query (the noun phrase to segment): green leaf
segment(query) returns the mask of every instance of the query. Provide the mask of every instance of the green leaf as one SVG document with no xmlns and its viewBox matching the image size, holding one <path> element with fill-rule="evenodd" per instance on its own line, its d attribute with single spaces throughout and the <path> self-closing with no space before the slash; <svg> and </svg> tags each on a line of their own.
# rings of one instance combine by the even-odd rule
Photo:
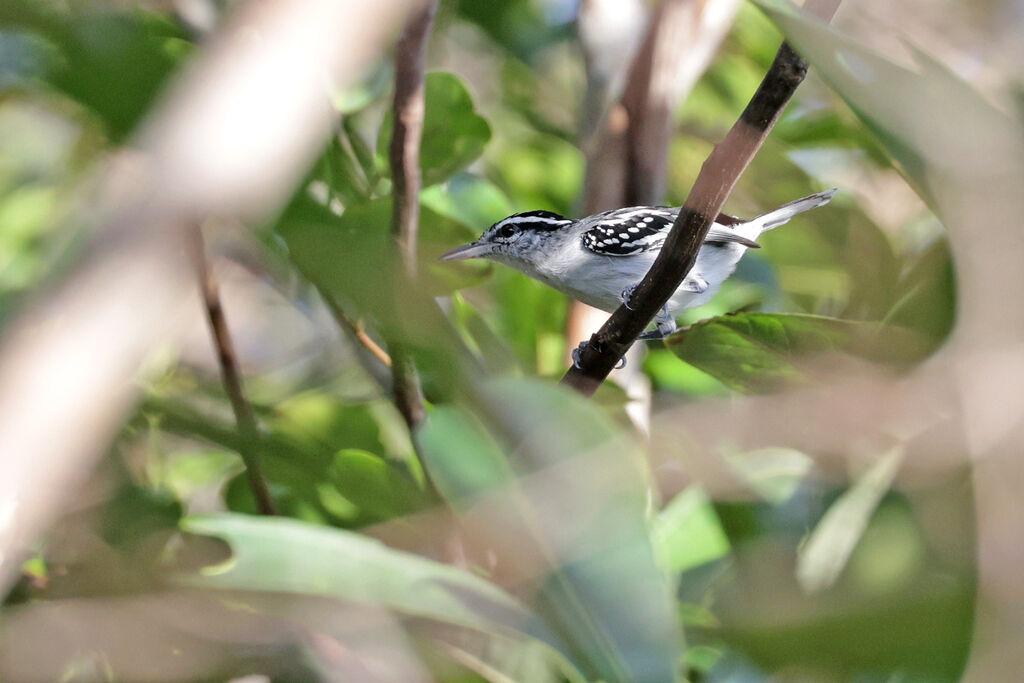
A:
<svg viewBox="0 0 1024 683">
<path fill-rule="evenodd" d="M 337 491 L 358 508 L 363 516 L 375 521 L 382 521 L 424 508 L 429 500 L 425 493 L 407 476 L 382 458 L 372 453 L 355 449 L 347 449 L 335 454 L 329 471 L 330 483 L 334 484 Z"/>
<path fill-rule="evenodd" d="M 175 25 L 151 13 L 119 12 L 107 10 L 79 10 L 65 13 L 49 11 L 38 2 L 7 1 L 0 13 L 0 23 L 22 27 L 34 31 L 54 47 L 54 57 L 45 77 L 50 84 L 97 114 L 105 125 L 107 132 L 115 142 L 126 138 L 153 104 L 160 89 L 177 65 L 191 50 L 191 46 L 183 40 L 184 36 Z"/>
<path fill-rule="evenodd" d="M 660 564 L 665 571 L 677 573 L 719 558 L 729 553 L 729 543 L 708 497 L 699 485 L 693 485 L 678 494 L 661 512 L 656 519 L 652 531 L 652 537 Z"/>
<path fill-rule="evenodd" d="M 499 563 L 507 563 L 533 578 L 538 612 L 572 649 L 575 662 L 589 677 L 609 681 L 644 680 L 673 681 L 683 645 L 668 576 L 658 566 L 649 533 L 646 512 L 648 492 L 642 455 L 597 406 L 568 391 L 537 381 L 507 381 L 485 383 L 476 397 L 473 414 L 465 409 L 447 408 L 432 415 L 422 432 L 424 459 L 433 481 L 455 509 L 469 514 L 465 526 L 499 551 Z"/>
<path fill-rule="evenodd" d="M 383 402 L 349 405 L 321 394 L 310 393 L 281 404 L 280 414 L 266 417 L 267 433 L 255 442 L 246 442 L 233 426 L 193 411 L 176 402 L 150 400 L 145 413 L 155 419 L 161 429 L 210 442 L 236 452 L 248 447 L 259 454 L 263 471 L 282 515 L 315 523 L 358 526 L 379 522 L 422 509 L 430 501 L 416 480 L 419 474 L 406 434 L 395 434 L 393 409 L 383 410 Z M 255 513 L 256 507 L 246 475 L 241 472 L 228 483 L 224 497 L 230 510 Z"/>
<path fill-rule="evenodd" d="M 951 333 L 956 319 L 957 303 L 956 276 L 948 244 L 945 240 L 938 240 L 915 259 L 897 285 L 893 296 L 894 304 L 886 315 L 886 322 L 919 332 L 934 346 L 941 344 Z"/>
<path fill-rule="evenodd" d="M 583 679 L 558 651 L 560 643 L 523 605 L 494 585 L 468 572 L 389 548 L 372 539 L 346 531 L 312 526 L 288 519 L 231 515 L 186 518 L 181 525 L 186 532 L 223 539 L 231 546 L 232 556 L 228 563 L 203 569 L 199 575 L 180 576 L 180 582 L 209 588 L 332 597 L 388 608 L 406 616 L 425 618 L 515 640 L 535 649 L 543 642 L 542 651 L 550 666 L 574 682 Z"/>
<path fill-rule="evenodd" d="M 436 72 L 425 75 L 425 107 L 420 159 L 424 188 L 442 182 L 464 168 L 480 156 L 491 136 L 490 128 L 486 121 L 476 113 L 470 93 L 458 77 L 449 73 Z M 389 112 L 382 124 L 377 146 L 378 154 L 386 166 L 388 162 L 388 153 L 393 131 L 393 115 Z"/>
<path fill-rule="evenodd" d="M 357 309 L 362 314 L 381 320 L 395 321 L 396 313 L 388 309 L 394 301 L 385 295 L 396 287 L 393 269 L 400 267 L 391 234 L 392 202 L 390 196 L 347 207 L 339 216 L 307 196 L 300 195 L 279 219 L 276 228 L 287 245 L 289 256 L 308 279 Z M 472 261 L 446 264 L 438 263 L 438 257 L 447 250 L 475 239 L 479 234 L 463 223 L 441 215 L 427 207 L 421 207 L 419 234 L 419 258 L 423 295 L 438 296 L 479 282 L 491 272 L 489 264 Z M 422 308 L 412 306 L 411 316 L 422 315 Z M 401 299 L 411 301 L 410 297 L 403 294 Z M 407 321 L 415 324 L 415 317 Z"/>
<path fill-rule="evenodd" d="M 424 206 L 439 214 L 456 220 L 470 227 L 477 236 L 495 222 L 510 215 L 513 211 L 510 203 L 504 192 L 487 179 L 467 173 L 460 173 L 442 185 L 438 185 L 425 189 L 421 194 L 421 200 Z"/>
<path fill-rule="evenodd" d="M 788 386 L 814 383 L 816 377 L 810 361 L 825 354 L 844 352 L 874 360 L 905 361 L 919 359 L 926 348 L 919 336 L 907 331 L 874 323 L 861 323 L 820 316 L 793 314 L 743 313 L 714 318 L 697 323 L 674 334 L 666 340 L 667 345 L 678 357 L 715 377 L 734 390 L 746 392 L 769 392 Z"/>
</svg>

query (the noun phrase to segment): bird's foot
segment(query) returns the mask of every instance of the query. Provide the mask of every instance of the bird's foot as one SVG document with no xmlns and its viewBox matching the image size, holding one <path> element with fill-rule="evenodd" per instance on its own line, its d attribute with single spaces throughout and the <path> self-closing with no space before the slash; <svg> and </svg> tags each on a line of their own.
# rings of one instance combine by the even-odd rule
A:
<svg viewBox="0 0 1024 683">
<path fill-rule="evenodd" d="M 573 365 L 577 370 L 581 370 L 580 359 L 582 350 L 588 345 L 588 342 L 582 341 L 572 353 Z M 626 361 L 625 357 L 621 357 L 614 369 L 623 369 L 626 365 Z"/>
<path fill-rule="evenodd" d="M 621 291 L 619 295 L 619 299 L 626 308 L 630 310 L 635 310 L 630 304 L 630 299 L 633 292 L 636 288 L 638 284 L 634 284 L 628 286 Z"/>
</svg>

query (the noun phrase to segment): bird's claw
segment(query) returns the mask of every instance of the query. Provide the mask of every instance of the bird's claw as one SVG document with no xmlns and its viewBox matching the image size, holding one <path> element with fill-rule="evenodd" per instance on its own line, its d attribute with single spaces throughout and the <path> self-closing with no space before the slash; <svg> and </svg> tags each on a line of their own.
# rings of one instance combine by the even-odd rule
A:
<svg viewBox="0 0 1024 683">
<path fill-rule="evenodd" d="M 630 299 L 633 292 L 638 285 L 634 284 L 628 286 L 621 291 L 619 296 L 620 300 L 625 307 L 629 310 L 635 310 L 630 304 Z"/>
<path fill-rule="evenodd" d="M 583 370 L 580 364 L 581 352 L 588 344 L 588 342 L 583 341 L 573 350 L 572 354 L 573 366 L 578 370 Z M 615 367 L 616 370 L 624 368 L 626 365 L 626 360 L 623 356 Z"/>
</svg>

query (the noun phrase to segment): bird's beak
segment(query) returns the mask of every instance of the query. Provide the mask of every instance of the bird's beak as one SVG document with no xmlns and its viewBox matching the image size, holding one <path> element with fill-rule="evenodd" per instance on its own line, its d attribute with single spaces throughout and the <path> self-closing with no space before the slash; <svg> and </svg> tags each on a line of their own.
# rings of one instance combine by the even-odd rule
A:
<svg viewBox="0 0 1024 683">
<path fill-rule="evenodd" d="M 452 261 L 482 257 L 487 255 L 492 252 L 491 245 L 474 242 L 469 244 L 463 245 L 445 253 L 439 257 L 439 261 Z"/>
</svg>

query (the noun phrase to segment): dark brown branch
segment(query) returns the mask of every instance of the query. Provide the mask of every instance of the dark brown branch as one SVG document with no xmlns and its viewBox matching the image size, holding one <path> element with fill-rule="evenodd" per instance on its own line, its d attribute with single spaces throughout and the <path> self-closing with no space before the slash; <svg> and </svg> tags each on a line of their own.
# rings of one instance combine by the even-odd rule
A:
<svg viewBox="0 0 1024 683">
<path fill-rule="evenodd" d="M 245 465 L 247 478 L 255 499 L 259 514 L 277 515 L 276 507 L 271 497 L 267 483 L 261 472 L 257 447 L 259 432 L 254 413 L 244 394 L 236 356 L 220 298 L 218 284 L 207 259 L 201 227 L 197 224 L 192 228 L 191 245 L 192 257 L 219 364 L 223 384 L 233 410 L 243 445 L 239 451 Z"/>
<path fill-rule="evenodd" d="M 422 136 L 425 105 L 425 68 L 427 41 L 437 7 L 437 0 L 429 0 L 421 10 L 411 16 L 398 42 L 395 61 L 395 91 L 393 107 L 393 133 L 389 153 L 393 184 L 392 230 L 408 276 L 415 279 L 417 272 L 417 239 L 421 182 L 419 155 Z M 426 415 L 418 375 L 412 360 L 393 339 L 390 344 L 393 379 L 393 394 L 396 405 L 411 430 L 422 423 Z"/>
<path fill-rule="evenodd" d="M 696 255 L 710 227 L 739 178 L 763 143 L 786 104 L 806 74 L 807 64 L 784 42 L 759 88 L 739 119 L 722 142 L 718 144 L 704 164 L 694 186 L 653 266 L 634 291 L 631 300 L 632 309 L 620 306 L 581 352 L 580 368 L 571 367 L 561 382 L 587 395 L 593 394 L 638 336 L 677 289 L 695 262 Z"/>
</svg>

